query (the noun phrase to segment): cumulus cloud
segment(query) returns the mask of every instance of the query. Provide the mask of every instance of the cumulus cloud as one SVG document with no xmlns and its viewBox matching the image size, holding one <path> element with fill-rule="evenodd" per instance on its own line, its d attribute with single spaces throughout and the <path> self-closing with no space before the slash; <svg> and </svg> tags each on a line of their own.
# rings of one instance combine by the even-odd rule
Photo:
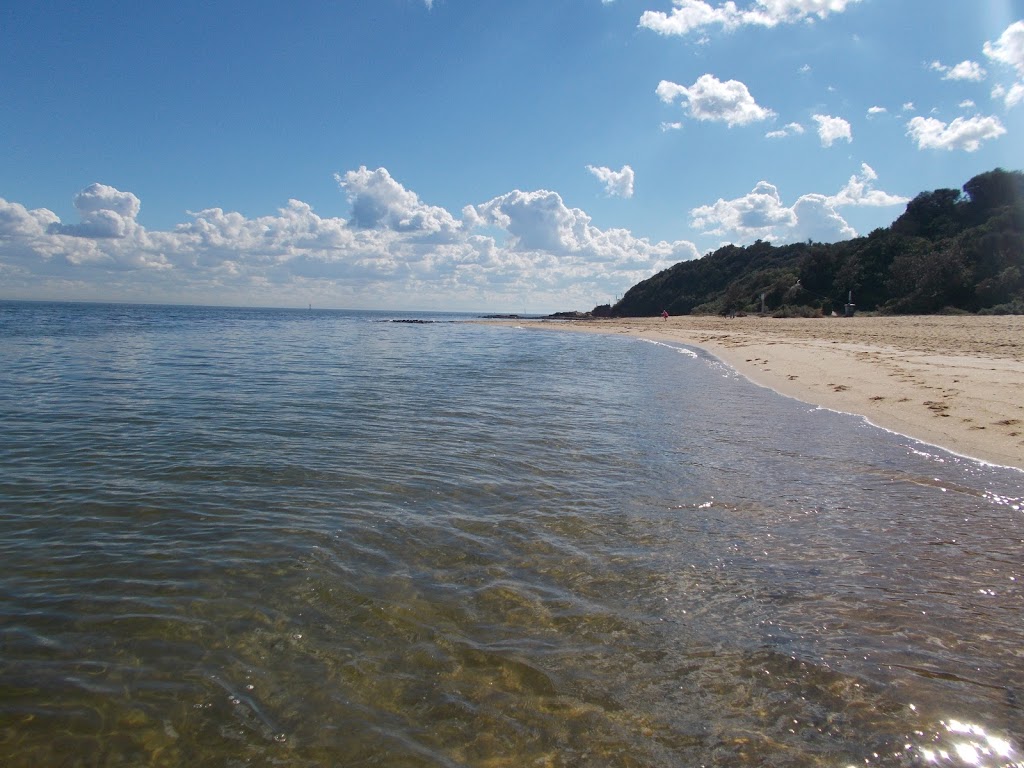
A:
<svg viewBox="0 0 1024 768">
<path fill-rule="evenodd" d="M 885 107 L 877 106 L 873 106 L 868 109 L 867 114 L 869 118 L 878 115 L 885 114 L 889 111 Z"/>
<path fill-rule="evenodd" d="M 962 80 L 978 82 L 984 80 L 987 75 L 987 71 L 976 62 L 966 60 L 954 66 L 946 72 L 943 79 L 950 80 Z"/>
<path fill-rule="evenodd" d="M 910 198 L 902 196 L 892 195 L 880 190 L 874 189 L 874 183 L 878 177 L 873 168 L 866 163 L 862 163 L 860 173 L 852 175 L 846 185 L 835 195 L 826 199 L 831 207 L 854 206 L 867 206 L 880 207 L 898 205 L 908 203 Z"/>
<path fill-rule="evenodd" d="M 699 255 L 693 243 L 686 241 L 652 243 L 645 238 L 637 238 L 624 228 L 603 230 L 593 226 L 590 217 L 580 209 L 568 207 L 556 192 L 545 190 L 528 191 L 515 190 L 478 205 L 465 206 L 463 220 L 468 228 L 496 228 L 506 234 L 505 242 L 488 244 L 494 269 L 511 269 L 522 279 L 527 275 L 535 275 L 531 280 L 536 285 L 555 286 L 614 285 L 613 293 L 620 292 L 634 283 L 676 262 L 695 258 Z"/>
<path fill-rule="evenodd" d="M 335 175 L 335 179 L 345 191 L 352 208 L 352 225 L 360 228 L 367 229 L 382 227 L 400 232 L 415 233 L 430 236 L 450 236 L 459 229 L 460 223 L 443 208 L 425 205 L 417 195 L 392 178 L 386 168 L 378 168 L 372 172 L 362 165 L 358 170 Z"/>
<path fill-rule="evenodd" d="M 937 61 L 931 62 L 930 69 L 943 73 L 943 80 L 962 80 L 978 82 L 984 80 L 987 75 L 986 70 L 980 66 L 977 62 L 966 60 L 952 67 L 946 66 Z"/>
<path fill-rule="evenodd" d="M 0 239 L 33 239 L 42 237 L 50 231 L 52 226 L 59 223 L 59 217 L 48 209 L 42 209 L 28 210 L 21 204 L 9 202 L 0 197 Z"/>
<path fill-rule="evenodd" d="M 1009 86 L 997 85 L 993 90 L 992 94 L 993 98 L 1002 99 L 1007 108 L 1013 107 L 1024 101 L 1024 20 L 1019 20 L 1008 26 L 996 42 L 986 41 L 983 47 L 983 53 L 993 61 L 1013 68 L 1016 73 L 1018 80 Z"/>
<path fill-rule="evenodd" d="M 72 200 L 81 220 L 80 224 L 64 225 L 57 222 L 50 225 L 53 233 L 90 238 L 122 238 L 129 234 L 136 226 L 135 220 L 140 210 L 140 200 L 131 192 L 122 192 L 105 184 L 94 183 L 79 192 Z"/>
<path fill-rule="evenodd" d="M 792 208 L 798 220 L 790 235 L 793 241 L 811 240 L 817 242 L 831 242 L 849 239 L 857 236 L 856 230 L 848 224 L 836 210 L 829 197 L 818 194 L 805 194 L 798 199 Z"/>
<path fill-rule="evenodd" d="M 816 114 L 812 116 L 818 126 L 818 134 L 823 147 L 829 147 L 836 141 L 842 139 L 852 143 L 852 134 L 850 125 L 844 118 Z"/>
<path fill-rule="evenodd" d="M 590 217 L 583 210 L 567 207 L 558 192 L 543 190 L 528 192 L 515 190 L 482 204 L 465 207 L 462 219 L 471 227 L 492 226 L 508 232 L 507 249 L 517 253 L 545 253 L 560 257 L 571 256 L 587 261 L 606 262 L 610 264 L 650 263 L 671 255 L 676 261 L 697 256 L 696 246 L 686 241 L 651 243 L 643 238 L 636 238 L 622 229 L 602 230 L 592 226 Z"/>
<path fill-rule="evenodd" d="M 359 236 L 343 218 L 320 218 L 307 203 L 293 199 L 275 215 L 249 218 L 239 213 L 213 208 L 191 213 L 192 221 L 176 226 L 170 244 L 174 251 L 190 264 L 240 260 L 283 263 L 312 250 L 325 256 L 358 249 Z"/>
<path fill-rule="evenodd" d="M 567 207 L 556 192 L 542 190 L 533 192 L 515 190 L 481 205 L 467 207 L 463 213 L 463 219 L 475 226 L 485 225 L 496 226 L 508 232 L 511 237 L 511 249 L 518 251 L 545 251 L 558 255 L 563 255 L 581 251 L 592 239 L 590 231 L 590 217 L 581 210 Z"/>
<path fill-rule="evenodd" d="M 700 229 L 707 235 L 716 235 L 735 243 L 746 244 L 758 239 L 781 243 L 801 241 L 807 239 L 830 242 L 855 237 L 856 233 L 835 210 L 825 195 L 811 194 L 801 196 L 791 207 L 784 204 L 776 187 L 768 182 L 760 181 L 748 195 L 728 201 L 720 199 L 714 204 L 695 208 L 690 211 L 693 226 Z"/>
<path fill-rule="evenodd" d="M 719 199 L 716 203 L 695 208 L 690 211 L 692 225 L 707 235 L 715 235 L 739 244 L 745 244 L 758 239 L 781 243 L 796 242 L 808 239 L 820 242 L 830 242 L 852 238 L 858 235 L 836 209 L 846 206 L 884 206 L 905 204 L 909 198 L 889 194 L 873 188 L 878 174 L 864 162 L 859 173 L 853 175 L 844 187 L 834 195 L 811 193 L 800 196 L 790 207 L 785 204 L 776 186 L 766 181 L 759 182 L 750 193 L 731 200 Z"/>
<path fill-rule="evenodd" d="M 673 0 L 673 9 L 668 13 L 657 11 L 645 11 L 640 18 L 639 26 L 667 36 L 681 36 L 713 26 L 718 26 L 728 31 L 744 26 L 756 26 L 771 28 L 780 25 L 827 18 L 831 13 L 841 13 L 860 0 L 756 0 L 742 9 L 732 0 L 714 6 L 705 0 Z"/>
<path fill-rule="evenodd" d="M 761 239 L 775 239 L 775 233 L 791 230 L 797 222 L 796 212 L 782 203 L 777 187 L 766 181 L 760 181 L 749 194 L 727 201 L 720 198 L 716 203 L 695 208 L 690 211 L 693 226 L 708 234 L 717 235 L 738 234 L 740 240 Z"/>
<path fill-rule="evenodd" d="M 1005 86 L 999 85 L 992 89 L 992 97 L 999 100 L 1003 100 L 1006 107 L 1010 108 L 1024 101 L 1024 81 L 1018 82 L 1007 88 Z"/>
<path fill-rule="evenodd" d="M 670 104 L 681 98 L 685 99 L 689 93 L 686 87 L 667 80 L 661 80 L 655 91 L 656 94 L 663 103 Z"/>
<path fill-rule="evenodd" d="M 338 306 L 396 306 L 457 309 L 504 308 L 539 312 L 568 307 L 589 308 L 673 263 L 699 255 L 689 241 L 651 242 L 622 229 L 600 229 L 583 210 L 567 206 L 558 193 L 513 191 L 476 206 L 467 206 L 461 218 L 423 201 L 384 170 L 360 168 L 336 177 L 352 209 L 349 217 L 318 215 L 309 204 L 293 199 L 272 215 L 253 217 L 215 207 L 190 213 L 188 220 L 167 231 L 150 231 L 135 221 L 141 205 L 133 194 L 95 184 L 74 197 L 82 224 L 64 226 L 50 209 L 29 210 L 19 203 L 0 199 L 0 269 L 8 296 L 46 297 L 46 286 L 64 297 L 167 301 Z M 111 237 L 110 216 L 119 218 L 122 236 Z"/>
<path fill-rule="evenodd" d="M 729 127 L 765 120 L 773 117 L 775 113 L 758 105 L 750 93 L 746 85 L 737 80 L 720 81 L 712 74 L 704 74 L 698 78 L 692 86 L 688 87 L 664 80 L 659 83 L 656 93 L 663 102 L 670 104 L 678 100 L 685 102 L 684 108 L 690 116 L 698 120 L 726 122 Z"/>
<path fill-rule="evenodd" d="M 1008 26 L 995 43 L 986 41 L 983 46 L 983 51 L 987 57 L 1000 63 L 1008 65 L 1014 68 L 1019 76 L 1024 78 L 1024 20 L 1019 20 Z"/>
<path fill-rule="evenodd" d="M 766 133 L 766 138 L 774 139 L 779 138 L 785 138 L 794 135 L 801 135 L 806 131 L 801 124 L 793 122 L 788 124 L 781 129 Z"/>
<path fill-rule="evenodd" d="M 634 172 L 630 165 L 624 165 L 619 172 L 606 167 L 598 167 L 587 165 L 587 170 L 605 184 L 606 195 L 627 198 L 632 198 L 634 191 Z"/>
<path fill-rule="evenodd" d="M 936 118 L 914 117 L 907 125 L 907 134 L 916 142 L 919 149 L 943 149 L 949 151 L 956 149 L 972 152 L 978 150 L 984 141 L 995 139 L 1007 132 L 997 117 L 977 115 L 969 118 L 958 117 L 948 124 Z"/>
</svg>

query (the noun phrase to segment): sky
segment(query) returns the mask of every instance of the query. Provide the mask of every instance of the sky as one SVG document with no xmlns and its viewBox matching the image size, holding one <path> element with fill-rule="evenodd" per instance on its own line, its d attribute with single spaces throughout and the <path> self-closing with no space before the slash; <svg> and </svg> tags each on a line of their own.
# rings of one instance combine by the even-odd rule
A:
<svg viewBox="0 0 1024 768">
<path fill-rule="evenodd" d="M 0 298 L 253 306 L 545 313 L 612 303 L 634 284 L 677 262 L 700 257 L 727 243 L 837 242 L 890 225 L 918 192 L 962 187 L 973 175 L 997 168 L 1024 170 L 1024 0 L 346 0 L 333 3 L 52 1 L 0 7 Z"/>
</svg>

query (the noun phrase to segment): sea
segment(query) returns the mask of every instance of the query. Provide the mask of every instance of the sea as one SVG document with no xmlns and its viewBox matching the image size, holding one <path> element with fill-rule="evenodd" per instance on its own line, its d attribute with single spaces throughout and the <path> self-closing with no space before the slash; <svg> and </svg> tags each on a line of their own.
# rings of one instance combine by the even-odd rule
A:
<svg viewBox="0 0 1024 768">
<path fill-rule="evenodd" d="M 666 766 L 1024 766 L 1024 472 L 980 463 L 758 387 L 701 350 L 630 338 L 491 326 L 457 314 L 0 302 L 0 764 L 6 768 L 140 766 L 631 767 Z"/>
</svg>

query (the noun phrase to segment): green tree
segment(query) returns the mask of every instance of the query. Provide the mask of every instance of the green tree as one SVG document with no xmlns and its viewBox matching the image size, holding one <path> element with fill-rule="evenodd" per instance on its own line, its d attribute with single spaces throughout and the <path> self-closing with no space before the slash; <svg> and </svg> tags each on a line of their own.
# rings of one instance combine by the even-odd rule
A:
<svg viewBox="0 0 1024 768">
<path fill-rule="evenodd" d="M 997 169 L 973 177 L 962 190 L 942 189 L 918 194 L 890 227 L 873 230 L 869 235 L 833 244 L 799 243 L 779 247 L 760 240 L 746 247 L 727 245 L 701 258 L 675 265 L 632 287 L 610 311 L 617 316 L 655 315 L 665 307 L 673 314 L 759 310 L 759 295 L 764 291 L 767 309 L 795 315 L 817 307 L 842 306 L 851 290 L 858 309 L 900 312 L 934 312 L 950 307 L 973 311 L 1024 311 L 1024 172 Z"/>
<path fill-rule="evenodd" d="M 946 242 L 937 250 L 915 250 L 902 253 L 895 258 L 890 267 L 887 288 L 893 296 L 887 307 L 895 312 L 922 314 L 935 312 L 948 307 L 959 307 L 970 302 L 973 296 L 973 286 L 970 269 L 958 244 L 951 240 Z"/>
</svg>

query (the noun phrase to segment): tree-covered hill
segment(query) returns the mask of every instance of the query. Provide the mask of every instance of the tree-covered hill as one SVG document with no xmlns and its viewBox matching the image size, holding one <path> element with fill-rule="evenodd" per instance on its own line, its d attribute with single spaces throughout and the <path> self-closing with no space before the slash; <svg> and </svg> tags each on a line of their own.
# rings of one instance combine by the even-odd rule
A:
<svg viewBox="0 0 1024 768">
<path fill-rule="evenodd" d="M 777 315 L 813 315 L 835 311 L 842 313 L 850 295 L 858 310 L 920 314 L 954 310 L 973 312 L 1024 314 L 1024 172 L 996 169 L 971 178 L 961 190 L 943 189 L 918 194 L 890 227 L 877 229 L 866 236 L 833 244 L 807 242 L 776 247 L 760 240 L 746 247 L 726 246 L 697 260 L 681 262 L 632 287 L 616 305 L 596 308 L 594 313 L 618 316 L 649 316 L 666 310 L 672 314 L 707 314 L 761 311 L 763 293 L 765 311 Z"/>
</svg>

